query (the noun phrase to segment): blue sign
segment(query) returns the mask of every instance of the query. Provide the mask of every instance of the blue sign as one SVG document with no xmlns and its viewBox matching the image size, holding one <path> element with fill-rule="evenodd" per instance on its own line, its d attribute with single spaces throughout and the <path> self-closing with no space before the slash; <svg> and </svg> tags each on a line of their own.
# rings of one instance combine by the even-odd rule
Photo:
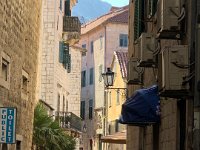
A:
<svg viewBox="0 0 200 150">
<path fill-rule="evenodd" d="M 16 112 L 17 114 L 16 108 L 8 107 L 3 107 L 1 108 L 0 109 L 0 143 L 14 144 L 16 141 Z"/>
</svg>

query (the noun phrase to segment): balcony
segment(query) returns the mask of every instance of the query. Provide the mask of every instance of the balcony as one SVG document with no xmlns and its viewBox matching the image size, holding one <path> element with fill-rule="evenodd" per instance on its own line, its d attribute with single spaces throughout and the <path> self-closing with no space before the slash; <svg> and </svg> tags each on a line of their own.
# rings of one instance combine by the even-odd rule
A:
<svg viewBox="0 0 200 150">
<path fill-rule="evenodd" d="M 69 112 L 56 112 L 56 120 L 58 120 L 61 127 L 69 130 L 74 130 L 80 132 L 82 132 L 82 123 L 81 118 L 74 114 L 75 113 Z"/>
<path fill-rule="evenodd" d="M 78 17 L 68 16 L 64 16 L 63 19 L 63 39 L 65 42 L 70 44 L 71 45 L 72 45 L 78 42 L 80 38 L 81 28 L 81 24 Z"/>
</svg>

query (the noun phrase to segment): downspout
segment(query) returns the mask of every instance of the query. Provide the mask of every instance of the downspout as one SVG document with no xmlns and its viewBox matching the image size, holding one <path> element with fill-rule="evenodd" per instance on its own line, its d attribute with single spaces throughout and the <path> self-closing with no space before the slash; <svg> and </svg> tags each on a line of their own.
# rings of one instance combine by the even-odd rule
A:
<svg viewBox="0 0 200 150">
<path fill-rule="evenodd" d="M 104 113 L 103 111 L 104 115 L 102 116 L 106 116 L 104 118 L 104 133 L 102 134 L 106 135 L 107 132 L 106 131 L 107 127 L 106 129 L 107 121 L 107 94 L 105 90 L 105 85 L 104 87 Z M 104 33 L 105 37 L 104 40 L 105 38 L 104 43 L 104 71 L 105 73 L 107 69 L 106 62 L 106 57 L 107 59 L 106 55 L 107 41 L 107 39 L 106 26 L 104 23 Z M 104 149 L 106 149 L 106 145 L 108 144 L 104 144 Z"/>
</svg>

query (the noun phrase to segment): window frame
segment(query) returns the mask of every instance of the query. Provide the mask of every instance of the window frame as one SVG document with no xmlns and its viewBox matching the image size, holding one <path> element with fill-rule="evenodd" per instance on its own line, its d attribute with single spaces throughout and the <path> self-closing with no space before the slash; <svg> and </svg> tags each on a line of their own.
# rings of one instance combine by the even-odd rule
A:
<svg viewBox="0 0 200 150">
<path fill-rule="evenodd" d="M 119 46 L 122 47 L 128 47 L 128 34 L 120 34 L 119 37 Z"/>
<path fill-rule="evenodd" d="M 83 70 L 81 73 L 81 86 L 82 88 L 86 87 L 86 70 Z M 83 77 L 83 75 L 84 75 L 84 76 Z"/>
<path fill-rule="evenodd" d="M 82 48 L 86 50 L 87 49 L 87 45 L 86 44 L 82 44 Z M 86 56 L 86 51 L 84 51 L 83 53 L 82 51 L 82 56 Z"/>
<path fill-rule="evenodd" d="M 89 80 L 89 84 L 92 85 L 94 84 L 94 68 L 92 68 L 94 67 L 90 68 Z"/>
<path fill-rule="evenodd" d="M 10 71 L 11 63 L 11 59 L 6 53 L 2 51 L 1 53 L 1 57 L 0 62 L 1 62 L 0 75 L 0 85 L 7 89 L 10 89 L 10 75 L 11 75 Z M 7 68 L 7 72 L 6 75 L 7 73 L 6 77 L 7 75 L 7 80 L 4 80 L 3 77 L 2 70 L 3 72 L 2 68 L 3 70 L 2 66 L 3 68 L 3 64 L 5 64 Z"/>
<path fill-rule="evenodd" d="M 81 102 L 80 108 L 81 106 L 80 110 L 81 108 L 80 113 L 80 118 L 81 116 L 82 120 L 85 120 L 85 101 L 84 100 L 82 101 Z"/>
<path fill-rule="evenodd" d="M 94 51 L 94 42 L 92 40 L 90 43 L 90 51 L 92 55 Z"/>
<path fill-rule="evenodd" d="M 93 99 L 90 99 L 89 102 L 89 119 L 92 120 L 93 118 Z"/>
</svg>

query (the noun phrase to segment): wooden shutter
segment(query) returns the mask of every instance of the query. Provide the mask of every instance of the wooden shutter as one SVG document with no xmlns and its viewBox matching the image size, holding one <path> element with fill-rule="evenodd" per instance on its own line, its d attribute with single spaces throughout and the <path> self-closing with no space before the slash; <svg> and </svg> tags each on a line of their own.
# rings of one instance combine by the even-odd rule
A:
<svg viewBox="0 0 200 150">
<path fill-rule="evenodd" d="M 64 47 L 63 61 L 63 64 L 68 73 L 71 72 L 71 54 L 69 54 L 69 44 L 66 44 L 65 42 Z"/>
<path fill-rule="evenodd" d="M 67 59 L 66 68 L 68 73 L 72 72 L 71 71 L 71 54 L 68 54 Z"/>
</svg>

